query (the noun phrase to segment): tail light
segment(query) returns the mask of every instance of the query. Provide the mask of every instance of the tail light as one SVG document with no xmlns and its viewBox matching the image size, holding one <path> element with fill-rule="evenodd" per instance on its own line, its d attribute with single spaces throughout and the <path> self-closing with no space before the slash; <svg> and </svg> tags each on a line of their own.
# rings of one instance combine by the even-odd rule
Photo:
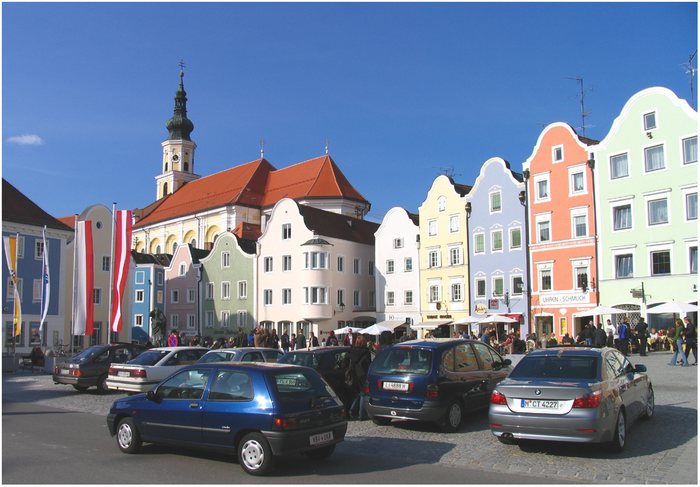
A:
<svg viewBox="0 0 700 487">
<path fill-rule="evenodd" d="M 290 418 L 275 417 L 273 420 L 273 425 L 276 429 L 281 430 L 288 430 L 296 428 L 298 426 L 298 422 L 296 418 Z"/>
<path fill-rule="evenodd" d="M 135 369 L 130 372 L 130 373 L 132 377 L 136 377 L 145 378 L 147 377 L 147 373 L 145 369 Z"/>
<path fill-rule="evenodd" d="M 429 384 L 426 388 L 426 398 L 431 399 L 439 399 L 439 388 L 437 384 Z"/>
<path fill-rule="evenodd" d="M 80 369 L 70 369 L 70 374 L 71 376 L 80 377 L 82 376 L 82 373 Z"/>
<path fill-rule="evenodd" d="M 491 404 L 500 405 L 506 405 L 507 403 L 506 397 L 502 393 L 495 391 L 493 391 L 490 397 L 490 402 Z"/>
<path fill-rule="evenodd" d="M 600 404 L 602 397 L 600 390 L 592 393 L 592 394 L 580 397 L 575 399 L 572 408 L 597 408 Z"/>
<path fill-rule="evenodd" d="M 117 369 L 110 367 L 108 371 L 108 375 L 112 375 L 114 376 L 118 375 Z"/>
</svg>

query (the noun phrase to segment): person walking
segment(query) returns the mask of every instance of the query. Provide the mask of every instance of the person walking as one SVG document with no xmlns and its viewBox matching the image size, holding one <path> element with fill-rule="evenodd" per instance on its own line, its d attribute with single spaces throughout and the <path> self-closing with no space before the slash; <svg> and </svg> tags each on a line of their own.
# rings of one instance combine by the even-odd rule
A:
<svg viewBox="0 0 700 487">
<path fill-rule="evenodd" d="M 618 327 L 618 340 L 619 350 L 624 356 L 628 356 L 629 342 L 629 331 L 630 331 L 627 317 L 625 317 L 622 322 Z"/>
<path fill-rule="evenodd" d="M 607 336 L 606 332 L 603 328 L 601 323 L 599 322 L 597 327 L 595 330 L 593 340 L 593 346 L 597 348 L 601 348 L 606 346 L 607 340 Z"/>
<path fill-rule="evenodd" d="M 310 348 L 313 347 L 317 347 L 319 346 L 319 342 L 317 337 L 315 336 L 314 332 L 310 332 L 310 335 L 308 341 L 308 345 Z"/>
<path fill-rule="evenodd" d="M 647 340 L 648 326 L 645 322 L 643 317 L 640 317 L 636 325 L 635 329 L 639 343 L 639 352 L 640 356 L 647 356 Z"/>
<path fill-rule="evenodd" d="M 328 337 L 326 341 L 326 345 L 329 346 L 338 346 L 339 344 L 337 337 L 335 335 L 335 331 L 331 330 Z"/>
<path fill-rule="evenodd" d="M 353 394 L 354 398 L 349 409 L 349 415 L 355 419 L 363 420 L 367 418 L 364 409 L 364 385 L 366 381 L 369 367 L 371 362 L 371 354 L 367 346 L 366 338 L 360 335 L 354 341 L 353 345 L 348 353 L 349 357 L 349 376 L 351 380 L 350 384 L 347 384 Z"/>
<path fill-rule="evenodd" d="M 296 348 L 294 349 L 299 350 L 307 348 L 307 341 L 302 329 L 299 329 L 299 330 L 296 337 L 296 345 L 295 343 Z"/>
<path fill-rule="evenodd" d="M 674 366 L 677 364 L 676 361 L 679 354 L 680 354 L 683 367 L 684 366 L 689 366 L 688 361 L 686 356 L 683 350 L 683 342 L 684 330 L 683 321 L 679 319 L 675 319 L 675 328 L 673 331 L 673 345 L 674 353 L 671 361 L 668 365 Z"/>
<path fill-rule="evenodd" d="M 697 331 L 695 326 L 692 322 L 688 316 L 684 317 L 685 329 L 685 354 L 687 359 L 690 360 L 690 352 L 693 352 L 694 361 L 693 365 L 697 365 Z"/>
<path fill-rule="evenodd" d="M 288 334 L 287 330 L 285 330 L 282 335 L 281 338 L 281 347 L 284 353 L 288 352 L 290 348 L 290 338 Z"/>
</svg>

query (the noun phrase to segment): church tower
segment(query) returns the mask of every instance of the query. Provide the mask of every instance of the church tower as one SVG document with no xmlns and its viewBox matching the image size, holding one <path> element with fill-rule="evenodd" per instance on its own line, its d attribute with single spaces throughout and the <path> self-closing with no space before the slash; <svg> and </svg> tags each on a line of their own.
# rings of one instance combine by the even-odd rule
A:
<svg viewBox="0 0 700 487">
<path fill-rule="evenodd" d="M 183 82 L 184 73 L 181 65 L 179 86 L 176 93 L 173 117 L 165 124 L 169 132 L 168 139 L 163 142 L 162 173 L 155 178 L 157 189 L 156 199 L 160 199 L 176 191 L 182 186 L 188 182 L 199 178 L 200 176 L 194 173 L 194 159 L 196 144 L 190 139 L 190 135 L 194 128 L 192 121 L 187 118 L 186 104 L 187 100 Z"/>
</svg>

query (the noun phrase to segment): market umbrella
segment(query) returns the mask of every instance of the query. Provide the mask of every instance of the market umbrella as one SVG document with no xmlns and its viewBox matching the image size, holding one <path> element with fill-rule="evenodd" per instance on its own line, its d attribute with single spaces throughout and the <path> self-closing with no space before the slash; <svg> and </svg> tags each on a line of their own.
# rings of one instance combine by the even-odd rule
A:
<svg viewBox="0 0 700 487">
<path fill-rule="evenodd" d="M 453 324 L 459 325 L 460 324 L 470 324 L 479 322 L 483 317 L 481 316 L 471 316 L 471 315 L 464 318 L 462 318 L 454 322 Z"/>
<path fill-rule="evenodd" d="M 334 330 L 334 333 L 338 334 L 342 334 L 355 333 L 361 330 L 361 328 L 348 326 Z"/>
<path fill-rule="evenodd" d="M 628 311 L 623 309 L 617 308 L 600 305 L 593 308 L 586 310 L 574 313 L 573 314 L 574 317 L 581 316 L 587 316 L 591 315 L 596 316 L 606 314 L 616 314 L 627 313 Z"/>
<path fill-rule="evenodd" d="M 656 314 L 661 314 L 668 313 L 677 314 L 693 312 L 698 312 L 698 306 L 688 303 L 671 301 L 653 307 L 647 308 L 647 313 Z"/>
<path fill-rule="evenodd" d="M 486 317 L 478 321 L 479 324 L 485 324 L 506 323 L 519 323 L 519 321 L 502 315 L 494 314 Z M 500 338 L 498 336 L 498 331 L 496 328 L 496 337 L 500 342 Z"/>
<path fill-rule="evenodd" d="M 384 332 L 393 332 L 393 329 L 379 324 L 375 324 L 371 326 L 360 330 L 357 332 L 360 334 L 381 335 Z"/>
</svg>

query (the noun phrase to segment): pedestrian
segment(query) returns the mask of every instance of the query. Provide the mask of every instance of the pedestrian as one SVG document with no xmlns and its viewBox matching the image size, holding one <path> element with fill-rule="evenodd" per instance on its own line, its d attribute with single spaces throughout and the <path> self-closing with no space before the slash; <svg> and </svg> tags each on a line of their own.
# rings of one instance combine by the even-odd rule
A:
<svg viewBox="0 0 700 487">
<path fill-rule="evenodd" d="M 296 350 L 299 350 L 307 348 L 307 341 L 302 329 L 299 329 L 299 330 L 296 337 Z"/>
<path fill-rule="evenodd" d="M 279 349 L 280 347 L 279 343 L 280 339 L 277 333 L 276 329 L 272 329 L 270 336 L 270 348 Z"/>
<path fill-rule="evenodd" d="M 326 345 L 329 346 L 338 346 L 339 344 L 336 336 L 333 330 L 331 330 L 328 337 L 326 341 Z"/>
<path fill-rule="evenodd" d="M 290 348 L 290 338 L 286 329 L 282 334 L 281 339 L 281 347 L 284 353 L 288 352 Z"/>
<path fill-rule="evenodd" d="M 351 380 L 346 380 L 346 384 L 350 389 L 354 398 L 349 409 L 350 418 L 362 420 L 367 419 L 364 409 L 364 386 L 367 379 L 368 370 L 371 362 L 371 355 L 364 336 L 358 336 L 354 341 L 353 345 L 348 353 L 349 357 L 349 364 L 346 377 Z"/>
<path fill-rule="evenodd" d="M 593 340 L 593 346 L 597 348 L 601 348 L 606 346 L 607 339 L 608 337 L 605 331 L 602 326 L 602 323 L 599 322 L 597 327 L 595 330 Z"/>
<path fill-rule="evenodd" d="M 671 362 L 668 364 L 673 366 L 678 365 L 676 361 L 680 353 L 681 361 L 683 366 L 689 366 L 688 361 L 686 356 L 683 350 L 684 339 L 684 335 L 685 331 L 682 320 L 676 318 L 675 323 L 675 329 L 669 329 L 669 335 L 673 337 L 673 347 L 674 353 Z"/>
<path fill-rule="evenodd" d="M 254 347 L 255 345 L 255 330 L 253 329 L 252 328 L 247 337 L 247 346 L 250 347 Z"/>
<path fill-rule="evenodd" d="M 265 347 L 265 338 L 263 328 L 262 330 L 260 327 L 255 330 L 254 335 L 253 346 L 257 348 L 261 348 Z"/>
<path fill-rule="evenodd" d="M 621 353 L 626 357 L 628 353 L 629 343 L 629 326 L 627 317 L 625 317 L 618 327 L 617 331 L 618 333 L 618 348 Z"/>
<path fill-rule="evenodd" d="M 594 333 L 593 322 L 591 319 L 588 324 L 584 327 L 583 332 L 583 336 L 585 343 L 589 347 L 593 345 Z"/>
<path fill-rule="evenodd" d="M 692 352 L 695 360 L 693 365 L 697 365 L 697 331 L 695 326 L 692 322 L 688 316 L 684 317 L 685 329 L 685 350 L 686 358 L 689 359 L 690 357 L 690 352 Z"/>
<path fill-rule="evenodd" d="M 639 343 L 639 352 L 640 356 L 647 356 L 647 342 L 648 326 L 645 322 L 643 317 L 640 317 L 635 327 L 635 329 Z"/>
<path fill-rule="evenodd" d="M 314 332 L 310 332 L 310 335 L 308 340 L 308 344 L 309 348 L 313 347 L 317 347 L 319 346 L 319 342 L 317 337 L 315 336 Z"/>
<path fill-rule="evenodd" d="M 296 344 L 297 340 L 296 338 L 296 334 L 292 333 L 290 340 L 290 350 L 295 350 L 296 348 Z"/>
</svg>

